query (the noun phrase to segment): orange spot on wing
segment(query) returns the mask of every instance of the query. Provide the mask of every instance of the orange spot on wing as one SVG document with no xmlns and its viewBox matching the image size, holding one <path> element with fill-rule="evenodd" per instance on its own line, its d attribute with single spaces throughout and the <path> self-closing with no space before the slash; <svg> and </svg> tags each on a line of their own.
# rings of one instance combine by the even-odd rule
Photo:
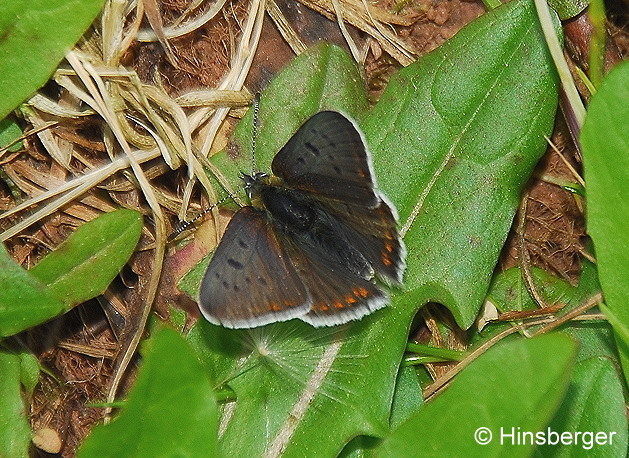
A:
<svg viewBox="0 0 629 458">
<path fill-rule="evenodd" d="M 318 302 L 320 303 L 316 303 L 312 306 L 312 310 L 326 311 L 329 310 L 329 306 L 326 303 L 322 302 Z"/>
<path fill-rule="evenodd" d="M 393 263 L 389 255 L 385 253 L 382 253 L 381 258 L 382 263 L 386 266 L 391 266 Z"/>
<path fill-rule="evenodd" d="M 358 300 L 356 297 L 350 295 L 346 297 L 345 300 L 348 304 L 353 304 L 359 301 Z"/>
<path fill-rule="evenodd" d="M 277 302 L 273 302 L 269 304 L 269 308 L 273 311 L 275 311 L 277 312 L 282 310 L 282 307 Z"/>
<path fill-rule="evenodd" d="M 386 244 L 385 242 L 385 247 L 386 251 L 391 252 L 393 251 L 394 247 L 392 243 L 388 242 Z"/>
<path fill-rule="evenodd" d="M 334 309 L 335 308 L 344 308 L 346 305 L 343 303 L 339 301 L 335 302 L 333 304 Z"/>
<path fill-rule="evenodd" d="M 285 300 L 284 303 L 285 306 L 289 307 L 293 307 L 297 305 L 297 302 L 289 300 Z"/>
<path fill-rule="evenodd" d="M 357 288 L 353 290 L 353 294 L 356 296 L 365 298 L 369 296 L 370 295 L 369 291 L 365 288 Z"/>
</svg>

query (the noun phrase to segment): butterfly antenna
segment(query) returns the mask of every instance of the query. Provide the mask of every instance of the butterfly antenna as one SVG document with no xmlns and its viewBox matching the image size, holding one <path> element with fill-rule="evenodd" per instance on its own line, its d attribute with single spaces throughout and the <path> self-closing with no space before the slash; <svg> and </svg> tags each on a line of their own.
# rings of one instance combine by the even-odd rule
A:
<svg viewBox="0 0 629 458">
<path fill-rule="evenodd" d="M 219 205 L 231 198 L 234 198 L 230 195 L 227 195 L 195 216 L 195 217 L 188 221 L 184 221 L 180 222 L 172 233 L 168 236 L 167 241 L 171 242 L 180 234 L 197 221 L 210 212 Z"/>
<path fill-rule="evenodd" d="M 256 145 L 259 128 L 259 115 L 260 97 L 260 93 L 256 93 L 254 97 L 253 106 L 253 115 L 252 138 L 252 174 L 258 171 L 256 160 Z"/>
</svg>

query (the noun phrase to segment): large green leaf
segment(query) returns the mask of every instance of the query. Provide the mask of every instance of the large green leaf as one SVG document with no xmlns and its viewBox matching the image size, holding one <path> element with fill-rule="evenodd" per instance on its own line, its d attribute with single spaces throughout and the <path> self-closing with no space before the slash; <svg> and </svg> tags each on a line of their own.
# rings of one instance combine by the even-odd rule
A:
<svg viewBox="0 0 629 458">
<path fill-rule="evenodd" d="M 46 321 L 78 304 L 101 294 L 116 276 L 132 254 L 139 239 L 142 227 L 142 217 L 138 212 L 122 209 L 101 216 L 77 229 L 66 241 L 29 271 L 23 269 L 10 258 L 3 246 L 0 246 L 0 336 L 11 335 Z"/>
<path fill-rule="evenodd" d="M 79 457 L 130 457 L 217 456 L 217 442 L 218 412 L 215 397 L 206 369 L 200 364 L 192 350 L 179 333 L 171 329 L 161 329 L 147 343 L 146 356 L 139 371 L 137 380 L 121 413 L 111 424 L 96 427 L 80 448 Z"/>
<path fill-rule="evenodd" d="M 586 433 L 578 442 L 571 444 L 559 444 L 539 446 L 537 450 L 537 456 L 550 457 L 566 457 L 580 455 L 607 457 L 625 455 L 627 451 L 627 438 L 628 434 L 622 383 L 613 364 L 607 358 L 591 358 L 576 365 L 566 396 L 549 426 L 551 430 L 559 433 L 577 431 Z M 611 440 L 604 444 L 595 442 L 596 434 L 601 432 L 608 434 Z"/>
<path fill-rule="evenodd" d="M 473 322 L 485 296 L 496 261 L 512 222 L 522 188 L 545 148 L 544 136 L 551 132 L 556 105 L 556 79 L 532 2 L 521 0 L 504 5 L 475 21 L 442 47 L 395 75 L 376 107 L 365 119 L 362 125 L 372 150 L 381 188 L 394 199 L 405 227 L 411 226 L 405 238 L 409 251 L 405 283 L 409 307 L 430 299 L 448 306 L 460 327 L 468 328 Z"/>
<path fill-rule="evenodd" d="M 580 138 L 583 150 L 586 185 L 587 209 L 587 229 L 594 242 L 600 279 L 606 303 L 613 315 L 610 319 L 616 330 L 626 379 L 629 380 L 629 342 L 626 330 L 629 326 L 629 250 L 629 232 L 626 225 L 629 220 L 629 121 L 629 61 L 619 65 L 606 77 L 597 93 L 592 97 Z"/>
<path fill-rule="evenodd" d="M 28 456 L 28 449 L 31 438 L 31 434 L 25 411 L 25 407 L 21 397 L 20 388 L 21 364 L 19 355 L 0 349 L 0 456 L 21 458 Z"/>
<path fill-rule="evenodd" d="M 511 444 L 508 440 L 501 444 L 501 430 L 508 434 L 514 431 L 541 431 L 550 421 L 568 387 L 571 370 L 576 351 L 576 343 L 560 333 L 531 339 L 523 339 L 494 347 L 461 372 L 444 392 L 428 403 L 416 414 L 387 436 L 374 451 L 376 456 L 407 457 L 451 456 L 454 449 L 457 456 L 530 456 L 534 446 L 530 444 Z M 490 436 L 486 434 L 475 435 L 480 428 L 486 428 L 493 437 L 484 445 L 477 444 L 475 437 L 485 440 Z"/>
<path fill-rule="evenodd" d="M 94 220 L 81 226 L 61 245 L 32 268 L 29 272 L 40 281 L 46 284 L 51 291 L 69 306 L 83 302 L 103 292 L 132 254 L 139 239 L 143 224 L 141 215 L 136 211 L 121 209 L 100 216 Z"/>
<path fill-rule="evenodd" d="M 78 40 L 99 12 L 105 0 L 33 0 L 26 2 L 22 0 L 2 0 L 0 12 L 0 120 L 39 88 L 45 84 L 65 54 Z"/>
<path fill-rule="evenodd" d="M 399 208 L 403 222 L 420 201 L 430 206 L 432 216 L 420 215 L 407 237 L 409 270 L 404 285 L 411 293 L 395 292 L 391 306 L 349 326 L 317 330 L 299 322 L 278 324 L 250 331 L 231 331 L 200 322 L 189 337 L 216 375 L 216 385 L 227 383 L 236 393 L 237 401 L 227 406 L 222 441 L 225 452 L 251 456 L 280 453 L 299 456 L 314 450 L 327 457 L 338 453 L 351 438 L 361 434 L 378 436 L 386 433 L 399 360 L 403 352 L 409 325 L 417 307 L 429 299 L 439 299 L 448 304 L 463 323 L 469 325 L 481 303 L 500 249 L 518 201 L 519 190 L 545 146 L 543 136 L 551 128 L 556 100 L 555 79 L 531 2 L 514 1 L 480 18 L 444 46 L 399 73 L 372 114 L 361 115 L 366 100 L 356 69 L 344 53 L 334 47 L 322 45 L 302 55 L 273 81 L 261 99 L 257 162 L 267 171 L 271 158 L 303 121 L 320 109 L 339 109 L 360 118 L 373 153 L 374 163 L 381 187 Z M 250 170 L 250 119 L 246 118 L 239 129 L 240 153 L 214 159 L 232 186 L 239 186 L 237 172 Z M 188 283 L 190 295 L 196 296 L 196 287 Z M 443 271 L 457 274 L 443 279 Z M 320 434 L 321 425 L 326 424 L 326 434 Z"/>
</svg>

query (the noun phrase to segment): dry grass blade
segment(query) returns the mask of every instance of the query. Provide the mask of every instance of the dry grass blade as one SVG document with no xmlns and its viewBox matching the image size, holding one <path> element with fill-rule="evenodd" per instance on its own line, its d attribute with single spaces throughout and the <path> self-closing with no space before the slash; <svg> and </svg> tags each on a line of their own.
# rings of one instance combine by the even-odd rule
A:
<svg viewBox="0 0 629 458">
<path fill-rule="evenodd" d="M 361 0 L 334 0 L 339 2 L 343 11 L 343 18 L 356 27 L 373 37 L 379 43 L 381 47 L 401 64 L 405 66 L 408 65 L 414 61 L 414 56 L 417 54 L 413 48 L 398 37 L 394 32 L 386 29 L 377 22 L 384 21 L 390 16 L 383 15 L 379 9 L 370 7 L 368 12 Z M 298 0 L 304 5 L 322 14 L 331 19 L 335 19 L 334 6 L 332 0 Z"/>
<path fill-rule="evenodd" d="M 182 36 L 192 32 L 201 27 L 217 15 L 222 9 L 226 2 L 226 0 L 218 0 L 211 5 L 209 9 L 189 22 L 182 25 L 173 26 L 164 28 L 164 36 L 169 39 Z M 137 40 L 147 42 L 159 40 L 155 32 L 151 30 L 140 30 L 137 35 Z"/>
<path fill-rule="evenodd" d="M 178 96 L 175 100 L 181 107 L 204 107 L 216 109 L 222 107 L 237 108 L 241 108 L 249 106 L 253 98 L 249 92 L 244 88 L 238 91 L 217 89 L 203 90 L 194 90 Z"/>
<path fill-rule="evenodd" d="M 266 8 L 267 12 L 276 26 L 281 35 L 297 56 L 306 50 L 306 46 L 297 33 L 288 21 L 274 0 L 266 0 Z"/>
<path fill-rule="evenodd" d="M 337 22 L 343 36 L 347 43 L 349 47 L 353 57 L 356 62 L 362 62 L 361 55 L 356 44 L 345 26 L 344 22 L 343 11 L 339 2 L 339 0 L 332 0 L 333 8 L 336 16 Z"/>
<path fill-rule="evenodd" d="M 259 41 L 263 23 L 265 4 L 265 0 L 252 0 L 247 18 L 236 53 L 233 59 L 232 67 L 219 86 L 219 89 L 236 91 L 240 91 L 249 72 Z M 229 111 L 229 108 L 220 108 L 214 111 L 208 124 L 208 130 L 203 145 L 200 150 L 200 155 L 207 158 L 218 131 Z M 210 110 L 204 108 L 196 111 L 189 119 L 193 130 L 205 122 L 211 114 Z"/>
<path fill-rule="evenodd" d="M 153 261 L 152 272 L 147 291 L 145 303 L 135 331 L 126 345 L 118 362 L 107 396 L 107 402 L 113 402 L 121 379 L 138 345 L 149 315 L 154 300 L 156 296 L 164 258 L 166 237 L 166 227 L 163 214 L 154 192 L 140 165 L 135 159 L 130 147 L 123 134 L 107 92 L 102 80 L 90 63 L 82 60 L 71 50 L 66 57 L 93 98 L 94 104 L 92 108 L 100 114 L 106 121 L 116 139 L 126 156 L 147 202 L 153 213 L 156 232 L 156 246 Z"/>
<path fill-rule="evenodd" d="M 74 119 L 94 115 L 94 111 L 90 109 L 82 110 L 77 110 L 66 106 L 62 106 L 57 102 L 41 94 L 36 94 L 28 100 L 27 104 L 41 112 L 49 114 L 54 116 Z"/>
<path fill-rule="evenodd" d="M 176 58 L 165 34 L 162 17 L 156 0 L 143 0 L 145 12 L 145 14 L 151 26 L 163 48 L 170 63 L 176 67 L 178 66 Z"/>
<path fill-rule="evenodd" d="M 0 214 L 0 220 L 21 211 L 31 206 L 60 194 L 70 191 L 72 194 L 65 194 L 38 211 L 0 234 L 0 241 L 4 241 L 15 235 L 36 222 L 58 210 L 64 205 L 71 201 L 75 196 L 79 196 L 119 171 L 129 167 L 129 157 L 121 157 L 104 166 L 94 170 L 68 181 L 57 187 L 44 192 L 21 203 L 9 210 Z M 158 157 L 160 155 L 158 150 L 138 152 L 133 153 L 137 162 L 142 163 Z"/>
</svg>

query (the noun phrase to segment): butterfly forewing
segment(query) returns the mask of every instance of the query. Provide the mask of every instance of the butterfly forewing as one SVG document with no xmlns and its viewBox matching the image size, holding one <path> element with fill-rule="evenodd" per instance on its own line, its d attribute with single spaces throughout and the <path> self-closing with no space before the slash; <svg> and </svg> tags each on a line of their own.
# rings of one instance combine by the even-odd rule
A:
<svg viewBox="0 0 629 458">
<path fill-rule="evenodd" d="M 352 122 L 339 112 L 323 111 L 316 114 L 304 123 L 287 143 L 277 154 L 272 163 L 272 172 L 284 180 L 290 187 L 316 193 L 321 196 L 373 208 L 380 200 L 375 190 L 368 154 L 361 135 Z"/>
<path fill-rule="evenodd" d="M 309 296 L 296 271 L 278 240 L 267 214 L 247 205 L 241 208 L 232 218 L 203 278 L 200 289 L 200 309 L 205 318 L 212 323 L 232 328 L 250 328 L 273 322 L 284 321 L 304 314 L 310 309 L 311 303 Z"/>
</svg>

